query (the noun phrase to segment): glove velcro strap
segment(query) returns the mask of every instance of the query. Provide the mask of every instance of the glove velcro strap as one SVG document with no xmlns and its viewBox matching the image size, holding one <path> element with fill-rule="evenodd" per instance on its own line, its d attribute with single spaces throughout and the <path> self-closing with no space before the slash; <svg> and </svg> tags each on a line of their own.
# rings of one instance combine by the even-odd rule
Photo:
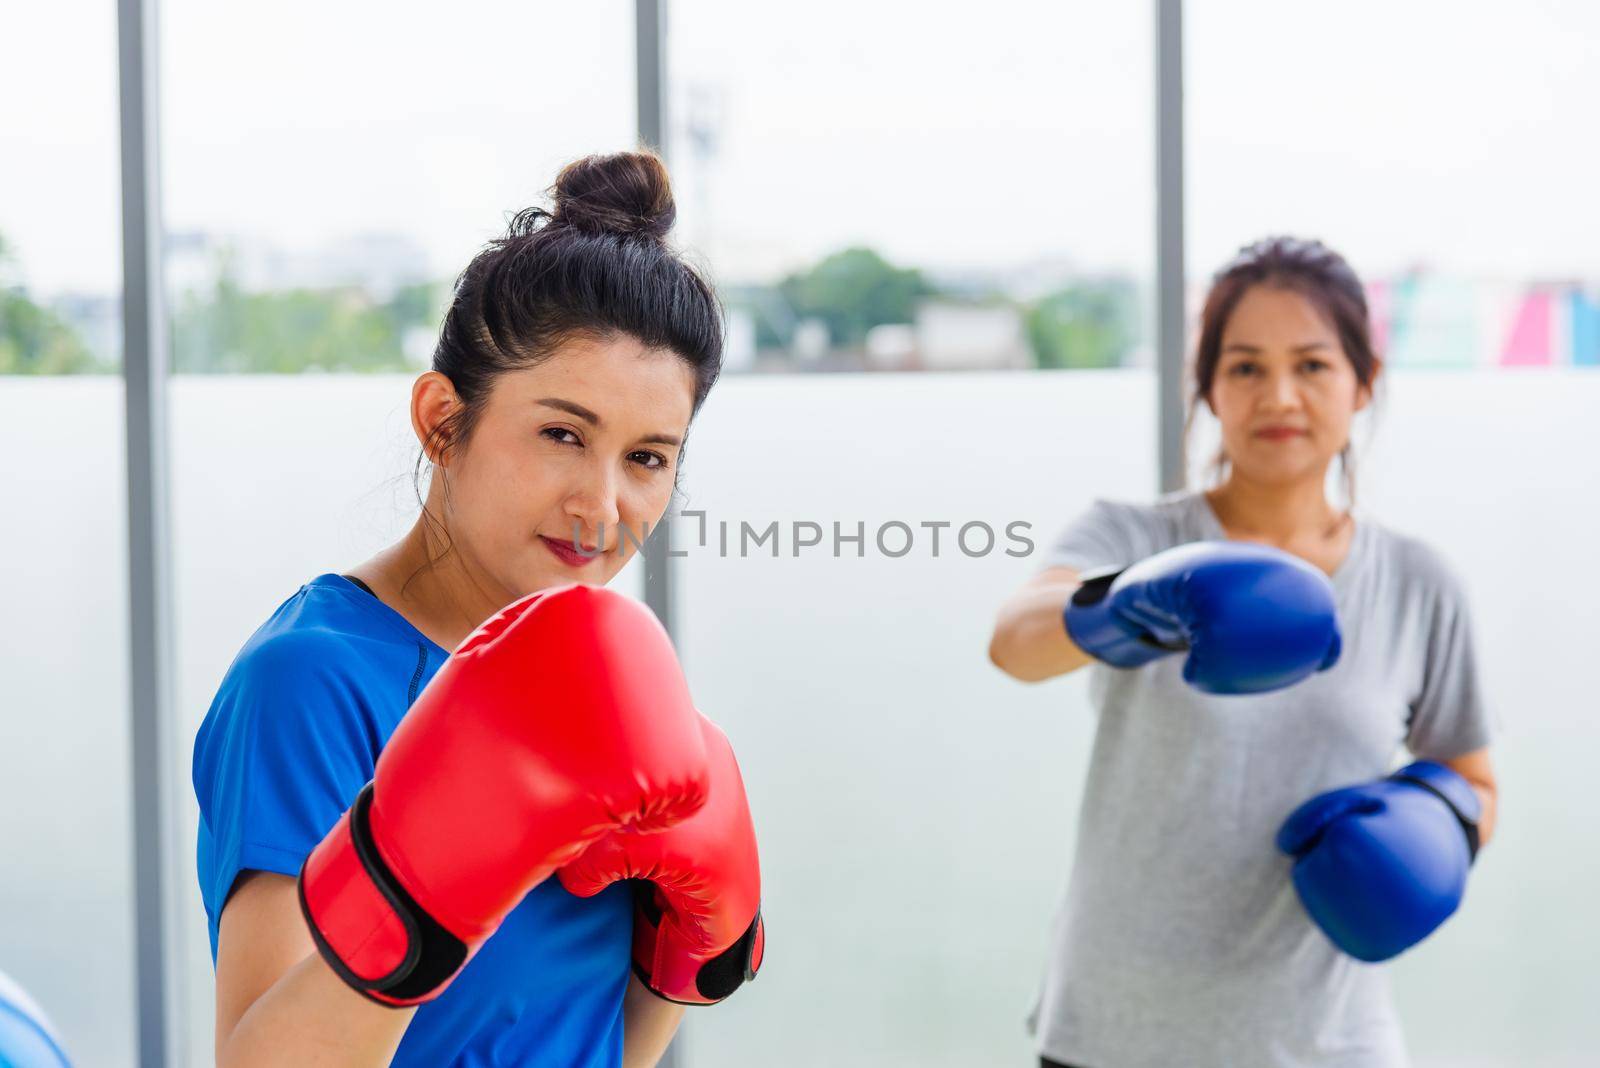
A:
<svg viewBox="0 0 1600 1068">
<path fill-rule="evenodd" d="M 299 901 L 314 941 L 324 960 L 342 980 L 369 999 L 388 1006 L 407 1006 L 429 1000 L 444 989 L 470 956 L 469 947 L 422 908 L 395 876 L 374 843 L 369 819 L 374 785 L 368 782 L 349 811 L 344 826 L 336 828 L 307 860 L 299 876 Z M 365 928 L 370 934 L 351 939 L 351 932 Z"/>
<path fill-rule="evenodd" d="M 1480 835 L 1478 823 L 1480 804 L 1476 792 L 1466 779 L 1445 765 L 1432 761 L 1416 761 L 1394 773 L 1391 780 L 1414 785 L 1436 796 L 1448 807 L 1459 823 L 1467 840 L 1469 851 L 1469 863 L 1475 859 L 1480 847 Z"/>
<path fill-rule="evenodd" d="M 712 1002 L 725 999 L 746 982 L 755 979 L 764 955 L 764 927 L 759 911 L 747 930 L 733 945 L 702 965 L 696 978 L 696 986 L 701 996 Z"/>
<path fill-rule="evenodd" d="M 665 914 L 654 884 L 640 880 L 635 887 L 635 942 L 633 958 L 633 970 L 642 983 L 655 995 L 675 1004 L 694 1005 L 710 1004 L 724 1000 L 746 982 L 755 979 L 764 958 L 764 926 L 758 906 L 756 915 L 740 938 L 715 956 L 701 963 L 695 974 L 695 989 L 692 994 L 686 989 L 664 990 L 655 983 L 653 971 L 644 961 L 659 963 L 663 947 L 660 942 L 660 928 Z"/>
<path fill-rule="evenodd" d="M 1074 590 L 1063 613 L 1064 624 L 1070 638 L 1084 652 L 1114 667 L 1125 668 L 1137 667 L 1170 653 L 1186 651 L 1187 643 L 1163 643 L 1147 632 L 1132 634 L 1114 618 L 1107 600 L 1112 585 L 1127 568 L 1109 568 L 1089 572 L 1082 576 L 1078 588 Z"/>
</svg>

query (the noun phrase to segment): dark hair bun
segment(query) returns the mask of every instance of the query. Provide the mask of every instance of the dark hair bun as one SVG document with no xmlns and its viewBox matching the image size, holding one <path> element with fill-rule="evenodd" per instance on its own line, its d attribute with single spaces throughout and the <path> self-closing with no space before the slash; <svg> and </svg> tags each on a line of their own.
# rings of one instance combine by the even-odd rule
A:
<svg viewBox="0 0 1600 1068">
<path fill-rule="evenodd" d="M 667 169 L 659 158 L 650 153 L 628 152 L 605 155 L 591 155 L 570 163 L 559 173 L 553 191 L 554 205 L 550 224 L 593 233 L 664 239 L 675 221 L 676 210 Z"/>
</svg>

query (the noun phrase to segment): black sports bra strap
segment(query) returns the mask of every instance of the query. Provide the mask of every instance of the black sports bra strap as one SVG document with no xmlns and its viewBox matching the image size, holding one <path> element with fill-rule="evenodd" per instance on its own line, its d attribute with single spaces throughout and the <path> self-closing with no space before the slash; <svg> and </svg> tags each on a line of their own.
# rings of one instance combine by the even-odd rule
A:
<svg viewBox="0 0 1600 1068">
<path fill-rule="evenodd" d="M 341 576 L 375 599 L 377 596 L 373 590 L 362 580 L 352 575 L 346 574 Z"/>
</svg>

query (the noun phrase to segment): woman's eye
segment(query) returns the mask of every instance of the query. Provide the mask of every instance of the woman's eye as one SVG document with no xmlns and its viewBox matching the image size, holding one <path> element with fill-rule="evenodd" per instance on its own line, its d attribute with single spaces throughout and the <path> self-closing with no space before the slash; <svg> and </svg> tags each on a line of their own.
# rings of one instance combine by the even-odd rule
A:
<svg viewBox="0 0 1600 1068">
<path fill-rule="evenodd" d="M 567 428 L 561 427 L 549 427 L 542 430 L 542 435 L 563 444 L 581 444 L 581 441 L 574 432 Z"/>
<path fill-rule="evenodd" d="M 642 466 L 653 469 L 667 466 L 666 458 L 660 454 L 646 450 L 640 450 L 631 454 L 631 459 Z"/>
<path fill-rule="evenodd" d="M 1233 376 L 1242 377 L 1254 374 L 1257 368 L 1255 364 L 1248 362 L 1240 362 L 1233 365 L 1229 370 L 1229 374 Z"/>
<path fill-rule="evenodd" d="M 1314 372 L 1319 372 L 1327 370 L 1329 366 L 1327 362 L 1319 359 L 1309 359 L 1302 362 L 1301 366 L 1303 371 Z"/>
</svg>

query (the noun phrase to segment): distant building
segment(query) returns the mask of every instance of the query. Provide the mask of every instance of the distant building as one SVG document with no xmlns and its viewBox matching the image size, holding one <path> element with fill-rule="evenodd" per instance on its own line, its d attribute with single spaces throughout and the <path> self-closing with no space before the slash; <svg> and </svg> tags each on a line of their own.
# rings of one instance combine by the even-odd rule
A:
<svg viewBox="0 0 1600 1068">
<path fill-rule="evenodd" d="M 746 308 L 731 307 L 727 310 L 723 365 L 725 371 L 735 373 L 745 372 L 755 368 L 757 356 L 757 330 L 754 316 Z"/>
<path fill-rule="evenodd" d="M 354 287 L 362 289 L 379 302 L 389 300 L 401 286 L 431 281 L 436 277 L 422 244 L 407 235 L 392 233 L 367 233 L 333 237 L 312 248 L 288 248 L 254 238 L 189 231 L 168 234 L 166 272 L 170 290 L 176 294 L 211 288 L 225 266 L 241 289 L 253 292 Z"/>
<path fill-rule="evenodd" d="M 1067 287 L 1094 275 L 1074 260 L 1063 257 L 1034 259 L 1004 266 L 991 266 L 954 269 L 948 267 L 928 268 L 924 274 L 942 293 L 974 298 L 1003 294 L 1017 301 L 1028 302 Z"/>
<path fill-rule="evenodd" d="M 865 338 L 865 354 L 868 366 L 873 370 L 894 371 L 914 370 L 917 366 L 917 339 L 915 327 L 908 324 L 882 324 L 869 329 Z"/>
<path fill-rule="evenodd" d="M 979 306 L 928 301 L 918 306 L 914 324 L 916 367 L 931 371 L 1022 369 L 1032 365 L 1022 315 L 1015 308 L 1003 305 Z"/>
<path fill-rule="evenodd" d="M 795 360 L 802 365 L 817 364 L 827 356 L 831 348 L 829 331 L 826 323 L 820 319 L 809 318 L 801 320 L 796 324 L 790 344 L 790 350 Z"/>
</svg>

